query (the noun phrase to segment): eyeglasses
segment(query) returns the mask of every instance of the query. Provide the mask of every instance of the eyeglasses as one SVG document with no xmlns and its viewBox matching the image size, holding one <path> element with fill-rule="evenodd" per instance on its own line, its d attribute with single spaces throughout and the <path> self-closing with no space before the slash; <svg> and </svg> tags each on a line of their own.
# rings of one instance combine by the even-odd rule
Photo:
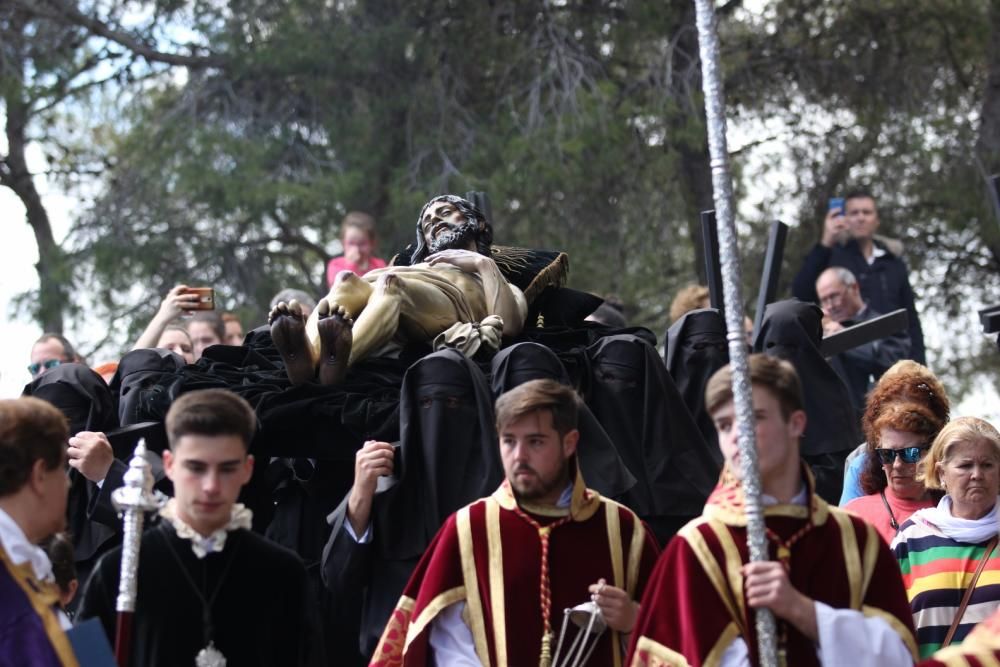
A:
<svg viewBox="0 0 1000 667">
<path fill-rule="evenodd" d="M 820 298 L 819 302 L 821 306 L 839 304 L 843 299 L 847 291 L 845 288 L 829 294 Z"/>
<path fill-rule="evenodd" d="M 905 463 L 912 464 L 918 462 L 924 453 L 931 445 L 923 445 L 913 446 L 896 449 L 886 448 L 877 448 L 874 450 L 883 465 L 892 465 L 897 455 Z"/>
<path fill-rule="evenodd" d="M 32 363 L 27 368 L 32 376 L 36 376 L 43 370 L 50 370 L 64 363 L 58 359 L 52 359 L 41 363 Z"/>
</svg>

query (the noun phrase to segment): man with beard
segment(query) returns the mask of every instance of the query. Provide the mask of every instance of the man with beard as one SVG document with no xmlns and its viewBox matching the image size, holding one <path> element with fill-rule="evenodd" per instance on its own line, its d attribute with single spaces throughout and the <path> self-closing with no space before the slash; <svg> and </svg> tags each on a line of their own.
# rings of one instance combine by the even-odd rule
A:
<svg viewBox="0 0 1000 667">
<path fill-rule="evenodd" d="M 362 278 L 346 270 L 337 275 L 329 294 L 321 301 L 306 322 L 297 303 L 280 303 L 270 312 L 271 334 L 293 384 L 300 384 L 317 378 L 322 385 L 340 383 L 350 365 L 382 351 L 387 345 L 414 339 L 428 341 L 458 322 L 477 323 L 494 314 L 503 320 L 503 334 L 509 336 L 520 333 L 528 310 L 523 293 L 506 280 L 490 255 L 492 228 L 481 211 L 465 199 L 452 195 L 441 195 L 424 205 L 417 222 L 417 244 L 408 266 L 393 266 L 368 272 Z"/>
<path fill-rule="evenodd" d="M 590 599 L 598 606 L 610 631 L 600 635 L 588 664 L 621 665 L 623 656 L 622 637 L 632 630 L 638 609 L 637 600 L 659 551 L 645 526 L 632 511 L 585 487 L 575 453 L 580 434 L 576 427 L 581 402 L 573 390 L 551 379 L 527 381 L 501 396 L 495 404 L 499 451 L 506 479 L 493 494 L 460 509 L 445 521 L 415 570 L 382 635 L 371 665 L 550 665 L 556 653 L 561 611 Z"/>
</svg>

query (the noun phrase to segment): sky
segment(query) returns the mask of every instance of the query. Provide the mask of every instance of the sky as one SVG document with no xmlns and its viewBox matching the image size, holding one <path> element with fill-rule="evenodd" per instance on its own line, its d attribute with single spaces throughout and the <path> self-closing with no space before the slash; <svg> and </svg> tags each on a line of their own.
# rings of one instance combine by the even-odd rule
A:
<svg viewBox="0 0 1000 667">
<path fill-rule="evenodd" d="M 31 345 L 42 333 L 40 326 L 28 317 L 15 317 L 11 301 L 19 294 L 38 287 L 38 277 L 34 266 L 38 259 L 37 248 L 31 228 L 26 222 L 24 207 L 10 189 L 0 187 L 0 223 L 3 229 L 3 239 L 0 243 L 0 315 L 3 319 L 0 353 L 0 398 L 11 398 L 19 396 L 24 386 L 31 378 L 27 369 Z M 44 178 L 37 178 L 37 183 L 50 216 L 56 241 L 61 243 L 69 229 L 73 201 L 59 192 L 51 190 Z M 28 149 L 29 166 L 34 172 L 41 169 L 43 161 L 36 147 Z M 6 120 L 0 113 L 0 122 Z"/>
</svg>

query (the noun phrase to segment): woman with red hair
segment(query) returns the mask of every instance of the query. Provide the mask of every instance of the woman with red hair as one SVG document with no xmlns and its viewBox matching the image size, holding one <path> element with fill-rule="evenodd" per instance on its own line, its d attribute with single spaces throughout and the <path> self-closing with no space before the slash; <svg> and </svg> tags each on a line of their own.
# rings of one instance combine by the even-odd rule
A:
<svg viewBox="0 0 1000 667">
<path fill-rule="evenodd" d="M 845 508 L 873 524 L 887 543 L 892 541 L 903 522 L 918 510 L 936 505 L 940 495 L 929 491 L 917 477 L 918 466 L 934 439 L 949 419 L 949 403 L 941 383 L 926 367 L 911 361 L 898 362 L 886 373 L 869 395 L 862 423 L 867 440 L 860 478 L 861 488 L 866 494 L 847 503 Z"/>
</svg>

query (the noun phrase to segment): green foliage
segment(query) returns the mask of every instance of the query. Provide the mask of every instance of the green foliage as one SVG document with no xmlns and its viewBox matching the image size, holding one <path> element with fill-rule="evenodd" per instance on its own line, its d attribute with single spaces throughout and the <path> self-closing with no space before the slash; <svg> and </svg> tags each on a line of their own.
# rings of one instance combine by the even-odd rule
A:
<svg viewBox="0 0 1000 667">
<path fill-rule="evenodd" d="M 96 298 L 106 317 L 125 312 L 117 342 L 133 337 L 174 282 L 214 284 L 223 303 L 261 322 L 271 294 L 288 285 L 321 293 L 324 263 L 345 212 L 364 209 L 377 216 L 383 256 L 412 241 L 416 213 L 423 202 L 439 192 L 486 191 L 492 199 L 497 243 L 565 249 L 571 257 L 571 286 L 624 299 L 631 321 L 663 334 L 672 293 L 702 274 L 697 212 L 712 206 L 697 39 L 690 0 L 593 2 L 401 0 L 251 0 L 211 3 L 160 0 L 129 5 L 150 9 L 150 19 L 128 33 L 165 50 L 181 34 L 185 54 L 206 54 L 210 61 L 166 69 L 153 58 L 119 82 L 120 103 L 88 147 L 102 161 L 99 195 L 79 216 L 71 242 L 78 279 L 99 286 Z M 969 369 L 1000 362 L 969 329 L 970 304 L 993 301 L 1000 292 L 1000 229 L 984 189 L 984 173 L 1000 168 L 999 112 L 990 111 L 987 78 L 1000 69 L 990 45 L 998 40 L 998 10 L 976 0 L 895 0 L 883 2 L 780 0 L 753 14 L 737 1 L 722 4 L 720 28 L 731 128 L 756 128 L 732 162 L 737 196 L 756 203 L 740 223 L 746 302 L 754 301 L 769 220 L 780 213 L 799 225 L 789 236 L 783 275 L 786 287 L 820 230 L 827 199 L 857 184 L 869 184 L 878 198 L 884 233 L 903 239 L 923 314 L 942 333 L 930 360 L 958 390 L 976 376 Z M 77 60 L 101 47 L 86 39 L 76 46 Z M 788 176 L 778 187 L 769 179 L 779 170 Z"/>
</svg>

